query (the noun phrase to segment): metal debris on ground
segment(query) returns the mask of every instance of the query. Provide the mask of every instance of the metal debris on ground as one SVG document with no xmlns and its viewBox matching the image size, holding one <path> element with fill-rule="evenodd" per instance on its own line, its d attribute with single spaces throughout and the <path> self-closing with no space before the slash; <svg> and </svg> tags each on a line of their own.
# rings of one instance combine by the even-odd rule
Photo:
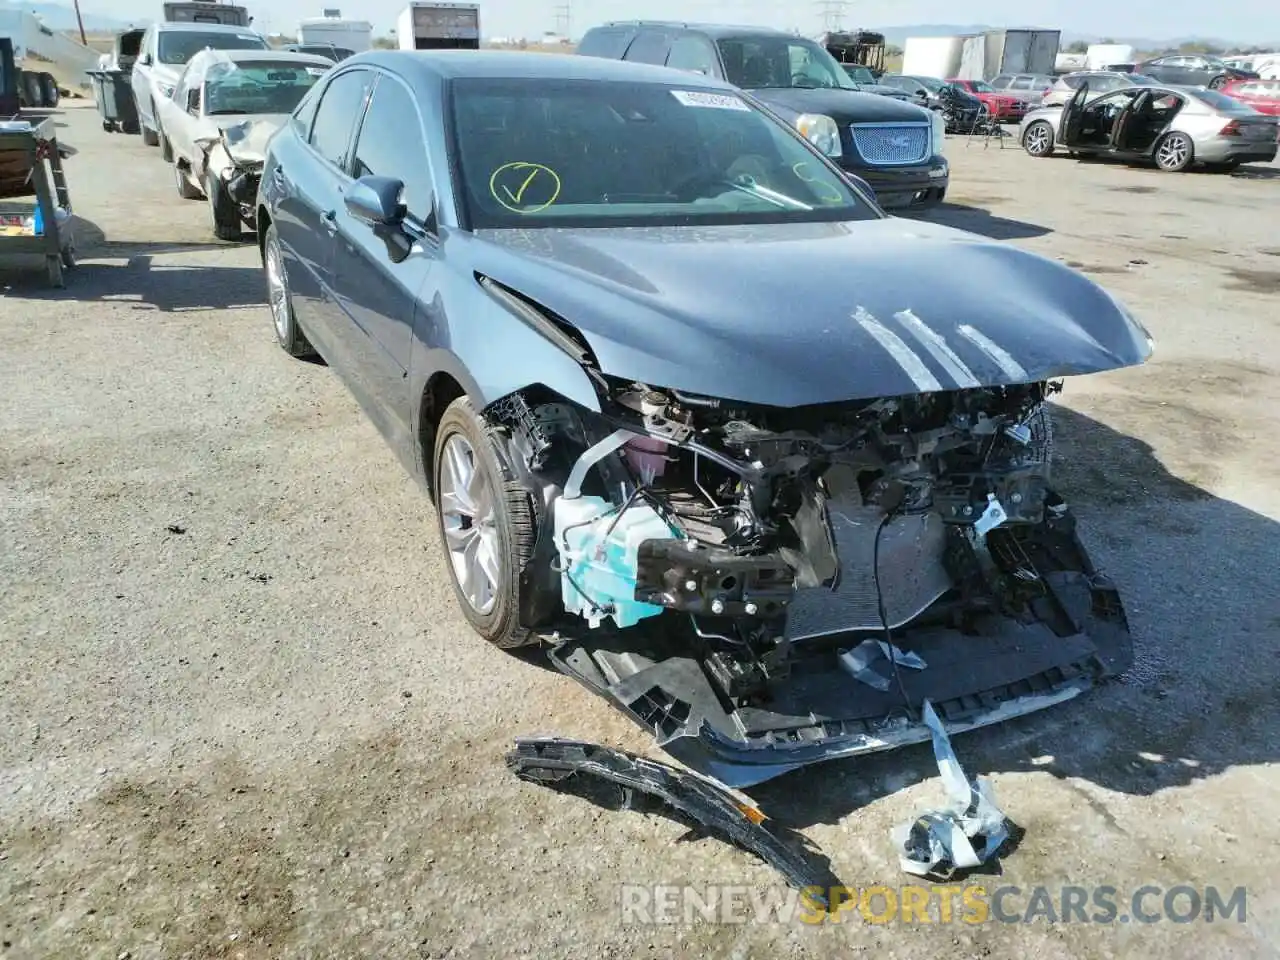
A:
<svg viewBox="0 0 1280 960">
<path fill-rule="evenodd" d="M 517 737 L 514 750 L 507 754 L 506 764 L 520 779 L 579 796 L 606 808 L 666 814 L 688 826 L 723 838 L 754 854 L 779 871 L 791 886 L 807 892 L 815 905 L 828 909 L 825 891 L 840 885 L 830 874 L 826 860 L 802 836 L 772 821 L 756 805 L 705 777 L 623 751 L 578 740 L 553 737 Z"/>
<path fill-rule="evenodd" d="M 891 835 L 898 849 L 902 870 L 914 875 L 943 880 L 951 879 L 957 871 L 971 869 L 989 861 L 1009 837 L 1006 817 L 996 804 L 990 782 L 980 779 L 969 780 L 960 765 L 944 728 L 930 702 L 925 700 L 922 711 L 923 720 L 931 732 L 934 751 L 948 803 L 945 808 L 930 811 L 894 828 Z"/>
</svg>

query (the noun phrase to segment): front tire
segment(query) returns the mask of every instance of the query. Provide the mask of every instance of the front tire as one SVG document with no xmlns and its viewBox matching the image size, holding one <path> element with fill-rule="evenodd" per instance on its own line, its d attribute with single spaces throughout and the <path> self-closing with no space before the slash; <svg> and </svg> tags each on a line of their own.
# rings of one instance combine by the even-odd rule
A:
<svg viewBox="0 0 1280 960">
<path fill-rule="evenodd" d="M 187 200 L 196 200 L 201 199 L 201 193 L 191 182 L 189 175 L 179 164 L 175 163 L 171 166 L 174 172 L 176 190 L 180 198 Z"/>
<path fill-rule="evenodd" d="M 298 323 L 292 303 L 292 297 L 279 238 L 274 223 L 268 227 L 264 240 L 264 268 L 267 280 L 268 296 L 277 341 L 283 350 L 292 357 L 303 359 L 315 357 L 317 353 Z"/>
<path fill-rule="evenodd" d="M 1226 86 L 1228 79 L 1226 76 L 1218 76 L 1211 79 L 1208 85 L 1208 89 L 1215 90 L 1219 90 Z"/>
<path fill-rule="evenodd" d="M 1157 144 L 1154 151 L 1155 163 L 1159 169 L 1168 172 L 1180 172 L 1189 168 L 1194 160 L 1194 147 L 1190 137 L 1177 131 L 1166 134 Z"/>
<path fill-rule="evenodd" d="M 1049 157 L 1054 152 L 1054 132 L 1051 124 L 1046 121 L 1038 121 L 1031 124 L 1023 134 L 1023 148 L 1030 155 L 1037 158 Z"/>
<path fill-rule="evenodd" d="M 142 122 L 141 130 L 143 142 L 146 146 L 155 147 L 160 146 L 160 138 L 157 130 L 148 127 Z M 151 110 L 152 122 L 158 124 L 156 117 L 156 111 L 154 103 L 151 103 Z"/>
<path fill-rule="evenodd" d="M 478 414 L 468 397 L 455 400 L 446 410 L 437 427 L 432 471 L 438 526 L 446 554 L 454 590 L 464 617 L 483 638 L 501 649 L 512 649 L 538 642 L 538 637 L 520 624 L 520 574 L 533 552 L 537 532 L 530 498 L 500 454 L 501 435 Z"/>
<path fill-rule="evenodd" d="M 205 179 L 205 195 L 208 201 L 213 232 L 218 239 L 229 242 L 237 242 L 242 239 L 243 225 L 239 208 L 235 202 L 228 194 L 220 180 L 208 173 Z"/>
</svg>

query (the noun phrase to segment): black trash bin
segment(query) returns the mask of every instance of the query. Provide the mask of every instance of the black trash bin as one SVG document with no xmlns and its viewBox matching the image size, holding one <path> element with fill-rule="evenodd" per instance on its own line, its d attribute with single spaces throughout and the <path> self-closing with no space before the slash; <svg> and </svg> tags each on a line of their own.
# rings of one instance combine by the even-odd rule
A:
<svg viewBox="0 0 1280 960">
<path fill-rule="evenodd" d="M 130 74 L 118 69 L 100 69 L 87 72 L 93 81 L 95 97 L 105 130 L 112 132 L 120 131 L 130 134 L 139 133 L 138 116 L 132 90 Z"/>
</svg>

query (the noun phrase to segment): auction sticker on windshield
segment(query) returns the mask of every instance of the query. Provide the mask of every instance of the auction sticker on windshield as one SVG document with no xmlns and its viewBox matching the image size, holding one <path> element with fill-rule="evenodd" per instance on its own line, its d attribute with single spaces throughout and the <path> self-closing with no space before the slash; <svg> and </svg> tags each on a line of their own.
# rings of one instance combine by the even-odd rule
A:
<svg viewBox="0 0 1280 960">
<path fill-rule="evenodd" d="M 734 110 L 750 112 L 750 108 L 737 96 L 694 91 L 672 90 L 672 95 L 684 106 Z"/>
</svg>

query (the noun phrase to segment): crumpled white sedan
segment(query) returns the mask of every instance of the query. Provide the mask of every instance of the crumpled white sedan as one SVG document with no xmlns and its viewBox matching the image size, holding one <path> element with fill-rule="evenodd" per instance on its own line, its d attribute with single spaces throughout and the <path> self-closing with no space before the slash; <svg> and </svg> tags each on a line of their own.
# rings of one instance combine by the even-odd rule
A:
<svg viewBox="0 0 1280 960">
<path fill-rule="evenodd" d="M 208 202 L 214 235 L 223 240 L 238 241 L 245 225 L 254 230 L 254 205 L 267 141 L 285 123 L 307 91 L 334 66 L 332 61 L 320 56 L 276 51 L 206 49 L 192 58 L 176 84 L 171 98 L 157 104 L 157 120 L 164 158 L 172 163 L 177 191 L 183 199 L 204 199 Z"/>
</svg>

